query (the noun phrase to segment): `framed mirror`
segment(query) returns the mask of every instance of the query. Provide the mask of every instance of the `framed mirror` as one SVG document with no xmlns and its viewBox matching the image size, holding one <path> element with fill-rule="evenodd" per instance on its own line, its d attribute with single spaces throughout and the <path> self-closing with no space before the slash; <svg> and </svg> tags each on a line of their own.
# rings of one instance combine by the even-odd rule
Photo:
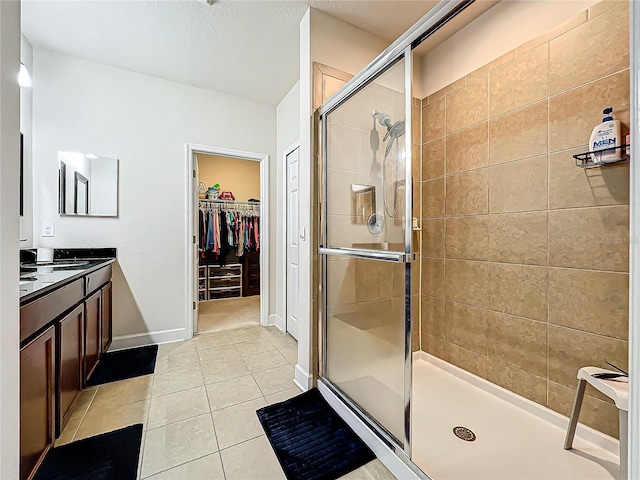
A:
<svg viewBox="0 0 640 480">
<path fill-rule="evenodd" d="M 100 155 L 72 152 L 58 151 L 59 165 L 59 214 L 64 215 L 93 216 L 118 216 L 118 182 L 119 170 L 118 159 Z"/>
</svg>

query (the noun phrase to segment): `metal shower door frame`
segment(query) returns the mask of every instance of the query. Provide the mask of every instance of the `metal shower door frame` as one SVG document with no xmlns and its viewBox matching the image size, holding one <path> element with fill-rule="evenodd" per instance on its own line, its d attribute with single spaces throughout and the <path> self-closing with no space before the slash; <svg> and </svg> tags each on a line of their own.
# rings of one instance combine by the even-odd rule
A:
<svg viewBox="0 0 640 480">
<path fill-rule="evenodd" d="M 322 291 L 319 311 L 322 335 L 320 377 L 330 390 L 334 393 L 374 430 L 397 453 L 401 453 L 409 460 L 411 453 L 411 397 L 412 353 L 411 340 L 412 336 L 411 313 L 412 309 L 411 280 L 411 269 L 414 258 L 412 240 L 412 127 L 412 80 L 413 76 L 412 47 L 408 45 L 379 68 L 377 72 L 361 83 L 338 102 L 334 102 L 329 109 L 326 104 L 320 109 L 319 118 L 321 129 L 322 172 L 321 233 L 319 252 L 321 259 L 321 279 Z M 328 142 L 326 117 L 385 72 L 404 59 L 405 129 L 405 223 L 404 228 L 405 232 L 404 251 L 397 252 L 377 250 L 327 246 L 328 232 L 327 212 Z M 405 267 L 404 354 L 404 367 L 403 432 L 402 445 L 398 444 L 392 435 L 374 418 L 360 407 L 344 393 L 326 376 L 327 368 L 327 255 L 399 263 L 403 263 Z"/>
</svg>

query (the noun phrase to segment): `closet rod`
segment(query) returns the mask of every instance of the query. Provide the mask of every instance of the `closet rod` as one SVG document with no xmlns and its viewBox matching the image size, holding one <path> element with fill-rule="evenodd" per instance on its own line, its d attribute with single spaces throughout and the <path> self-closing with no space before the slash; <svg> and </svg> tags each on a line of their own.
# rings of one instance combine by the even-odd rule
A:
<svg viewBox="0 0 640 480">
<path fill-rule="evenodd" d="M 210 203 L 224 205 L 235 205 L 250 206 L 254 206 L 259 207 L 261 203 L 257 202 L 241 202 L 233 200 L 208 199 L 199 199 L 199 202 L 204 203 Z"/>
</svg>

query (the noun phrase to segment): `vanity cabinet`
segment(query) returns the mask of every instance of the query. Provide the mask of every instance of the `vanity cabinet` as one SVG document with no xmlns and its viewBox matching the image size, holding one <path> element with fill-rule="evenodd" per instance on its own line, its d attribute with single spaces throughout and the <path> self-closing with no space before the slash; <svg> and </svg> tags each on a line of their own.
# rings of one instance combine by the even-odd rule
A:
<svg viewBox="0 0 640 480">
<path fill-rule="evenodd" d="M 69 418 L 74 402 L 112 340 L 112 306 L 111 265 L 107 265 L 59 287 L 21 307 L 20 314 L 20 480 L 31 479 L 55 439 L 62 431 Z"/>
<path fill-rule="evenodd" d="M 26 344 L 20 351 L 20 479 L 24 480 L 30 477 L 32 472 L 37 468 L 53 443 L 54 437 L 55 405 L 55 355 L 56 351 L 55 332 L 56 328 L 53 324 L 35 338 Z"/>
<path fill-rule="evenodd" d="M 81 304 L 61 319 L 56 325 L 57 349 L 57 378 L 58 386 L 57 390 L 56 437 L 60 434 L 62 429 L 68 420 L 73 402 L 83 387 L 83 377 L 82 373 L 84 345 L 84 305 Z"/>
<path fill-rule="evenodd" d="M 100 331 L 102 303 L 102 292 L 99 290 L 85 300 L 85 344 L 84 367 L 84 385 L 86 385 L 88 380 L 96 366 L 99 360 L 101 340 Z"/>
<path fill-rule="evenodd" d="M 112 282 L 110 281 L 101 288 L 102 296 L 102 309 L 101 316 L 102 314 L 101 327 L 101 341 L 100 356 L 107 351 L 112 341 Z"/>
</svg>

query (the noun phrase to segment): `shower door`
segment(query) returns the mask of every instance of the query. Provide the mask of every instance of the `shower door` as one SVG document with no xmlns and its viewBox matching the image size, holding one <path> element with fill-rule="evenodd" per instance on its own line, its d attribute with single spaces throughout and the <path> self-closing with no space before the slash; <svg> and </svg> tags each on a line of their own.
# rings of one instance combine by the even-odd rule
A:
<svg viewBox="0 0 640 480">
<path fill-rule="evenodd" d="M 322 162 L 321 186 L 322 204 L 321 253 L 322 267 L 322 381 L 378 433 L 409 455 L 409 428 L 411 361 L 411 264 L 412 260 L 411 209 L 411 56 L 408 48 L 376 76 L 366 81 L 341 103 L 324 106 L 320 113 Z"/>
</svg>

